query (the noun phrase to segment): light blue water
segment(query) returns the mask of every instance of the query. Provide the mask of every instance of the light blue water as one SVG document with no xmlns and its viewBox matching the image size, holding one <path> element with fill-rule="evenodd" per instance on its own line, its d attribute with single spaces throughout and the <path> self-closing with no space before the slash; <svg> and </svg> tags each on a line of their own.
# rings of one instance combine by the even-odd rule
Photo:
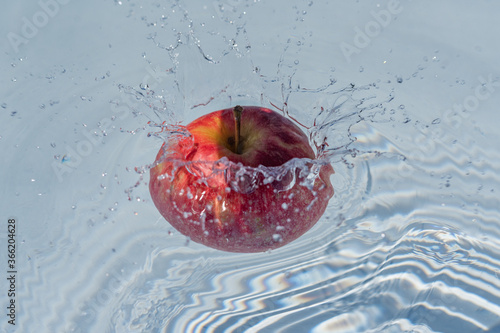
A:
<svg viewBox="0 0 500 333">
<path fill-rule="evenodd" d="M 492 1 L 390 1 L 376 2 L 316 1 L 90 1 L 61 1 L 2 4 L 1 21 L 0 134 L 1 159 L 1 272 L 7 276 L 7 219 L 17 219 L 17 244 L 16 327 L 9 324 L 5 315 L 0 316 L 1 331 L 15 332 L 500 332 L 500 178 L 500 138 L 499 131 L 500 71 L 497 15 L 500 5 Z M 150 199 L 144 167 L 152 162 L 161 144 L 148 121 L 186 124 L 200 115 L 237 104 L 276 107 L 307 128 L 312 140 L 325 141 L 336 172 L 332 179 L 336 192 L 324 216 L 314 228 L 293 243 L 265 254 L 227 254 L 189 241 L 162 219 Z M 2 309 L 8 305 L 7 289 L 2 282 L 0 290 Z"/>
</svg>

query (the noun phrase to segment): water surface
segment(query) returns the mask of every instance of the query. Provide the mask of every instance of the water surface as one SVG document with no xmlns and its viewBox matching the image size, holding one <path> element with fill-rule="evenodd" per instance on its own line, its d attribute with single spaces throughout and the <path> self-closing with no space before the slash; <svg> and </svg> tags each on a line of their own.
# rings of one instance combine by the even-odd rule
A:
<svg viewBox="0 0 500 333">
<path fill-rule="evenodd" d="M 3 154 L 1 217 L 16 216 L 18 224 L 17 332 L 494 332 L 500 329 L 500 230 L 499 197 L 500 139 L 498 134 L 500 90 L 496 15 L 499 5 L 491 1 L 391 2 L 226 1 L 150 1 L 60 2 L 50 11 L 39 3 L 5 5 L 2 14 L 2 93 L 0 97 L 0 143 Z M 147 165 L 152 163 L 161 143 L 150 124 L 185 124 L 206 113 L 238 104 L 270 107 L 300 124 L 313 142 L 327 143 L 326 153 L 337 173 L 332 177 L 335 193 L 323 218 L 305 235 L 281 249 L 256 254 L 232 254 L 204 247 L 179 234 L 159 215 L 148 193 Z M 26 36 L 25 21 L 40 25 Z M 25 39 L 20 45 L 13 42 L 11 32 Z M 2 330 L 15 331 L 3 318 Z"/>
</svg>

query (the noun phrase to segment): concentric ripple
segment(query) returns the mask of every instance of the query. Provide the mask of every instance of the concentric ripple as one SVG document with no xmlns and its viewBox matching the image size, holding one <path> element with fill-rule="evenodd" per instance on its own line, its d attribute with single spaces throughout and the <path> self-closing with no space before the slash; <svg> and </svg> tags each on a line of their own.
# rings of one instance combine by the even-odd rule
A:
<svg viewBox="0 0 500 333">
<path fill-rule="evenodd" d="M 18 249 L 17 332 L 160 332 L 167 333 L 290 332 L 364 332 L 375 333 L 426 332 L 500 332 L 500 140 L 497 132 L 499 84 L 496 41 L 498 4 L 492 1 L 462 2 L 400 1 L 401 12 L 347 60 L 341 46 L 354 43 L 357 31 L 373 27 L 387 3 L 354 2 L 226 0 L 207 1 L 130 1 L 71 2 L 63 6 L 61 1 L 36 2 L 29 10 L 15 7 L 7 31 L 29 31 L 20 25 L 33 18 L 50 20 L 16 52 L 8 51 L 0 110 L 0 142 L 4 159 L 1 211 L 19 217 Z M 330 162 L 336 171 L 331 180 L 336 192 L 321 220 L 302 237 L 281 248 L 263 253 L 245 254 L 226 253 L 196 244 L 174 230 L 155 208 L 148 191 L 148 170 L 167 133 L 150 136 L 151 126 L 180 133 L 186 124 L 202 115 L 238 104 L 268 107 L 296 122 L 308 137 L 319 159 Z M 61 4 L 54 16 L 43 13 L 42 4 Z M 4 318 L 0 323 L 2 332 L 12 330 Z"/>
</svg>

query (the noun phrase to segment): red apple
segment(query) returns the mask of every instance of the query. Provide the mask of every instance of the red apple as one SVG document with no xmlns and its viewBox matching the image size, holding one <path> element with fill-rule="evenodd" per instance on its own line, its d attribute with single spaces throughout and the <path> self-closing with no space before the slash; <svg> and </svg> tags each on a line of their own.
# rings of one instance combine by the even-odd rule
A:
<svg viewBox="0 0 500 333">
<path fill-rule="evenodd" d="M 190 135 L 171 136 L 162 146 L 150 171 L 150 192 L 157 209 L 174 228 L 194 241 L 216 249 L 234 252 L 259 252 L 280 247 L 296 239 L 310 229 L 322 216 L 333 193 L 330 177 L 334 171 L 330 164 L 315 161 L 315 155 L 308 142 L 307 136 L 290 120 L 269 109 L 251 106 L 237 108 L 221 110 L 200 117 L 186 126 Z"/>
</svg>

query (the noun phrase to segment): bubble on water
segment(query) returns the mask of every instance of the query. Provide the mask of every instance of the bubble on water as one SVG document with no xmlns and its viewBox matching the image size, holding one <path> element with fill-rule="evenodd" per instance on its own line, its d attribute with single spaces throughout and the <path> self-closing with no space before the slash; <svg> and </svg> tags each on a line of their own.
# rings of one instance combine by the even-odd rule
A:
<svg viewBox="0 0 500 333">
<path fill-rule="evenodd" d="M 287 210 L 288 208 L 288 204 L 284 203 L 282 203 L 281 207 L 283 208 L 281 209 Z"/>
<path fill-rule="evenodd" d="M 279 234 L 273 234 L 273 241 L 278 242 L 282 242 L 283 240 L 282 236 Z"/>
</svg>

